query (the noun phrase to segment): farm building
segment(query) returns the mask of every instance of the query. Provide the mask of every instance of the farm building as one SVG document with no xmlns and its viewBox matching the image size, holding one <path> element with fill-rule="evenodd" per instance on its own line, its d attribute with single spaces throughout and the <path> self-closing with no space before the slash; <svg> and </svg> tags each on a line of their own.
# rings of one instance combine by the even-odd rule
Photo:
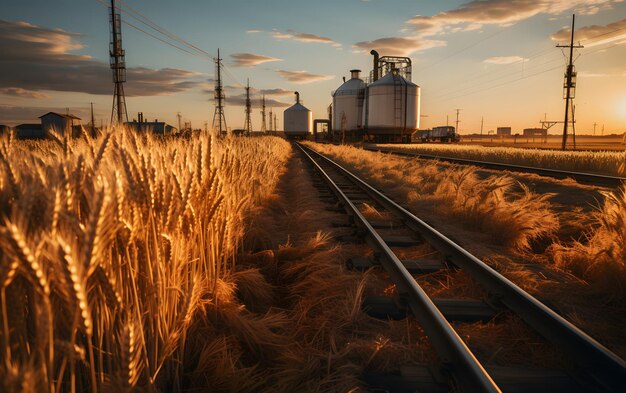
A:
<svg viewBox="0 0 626 393">
<path fill-rule="evenodd" d="M 542 128 L 527 128 L 523 130 L 523 136 L 530 137 L 547 137 L 547 131 L 549 130 Z"/>
<path fill-rule="evenodd" d="M 497 130 L 497 135 L 507 136 L 511 136 L 512 132 L 512 128 L 510 127 L 498 127 Z"/>
<path fill-rule="evenodd" d="M 45 138 L 45 133 L 42 128 L 42 124 L 21 124 L 15 127 L 17 137 L 26 139 L 37 138 Z"/>
<path fill-rule="evenodd" d="M 63 134 L 70 132 L 71 134 L 76 127 L 80 126 L 80 118 L 70 114 L 61 114 L 54 112 L 48 112 L 48 113 L 39 117 L 41 120 L 41 128 L 44 134 L 50 131 L 54 131 L 58 133 Z"/>
</svg>

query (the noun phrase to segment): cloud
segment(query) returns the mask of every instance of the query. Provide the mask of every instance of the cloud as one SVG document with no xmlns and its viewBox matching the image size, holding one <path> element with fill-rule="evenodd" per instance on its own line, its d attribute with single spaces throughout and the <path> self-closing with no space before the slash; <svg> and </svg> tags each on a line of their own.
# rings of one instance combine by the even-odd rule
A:
<svg viewBox="0 0 626 393">
<path fill-rule="evenodd" d="M 612 77 L 626 77 L 626 71 L 620 72 L 622 73 L 616 72 L 612 73 L 600 72 L 588 72 L 583 71 L 576 73 L 579 78 L 591 78 Z"/>
<path fill-rule="evenodd" d="M 554 15 L 572 9 L 581 14 L 591 14 L 596 13 L 601 9 L 611 8 L 613 3 L 621 2 L 623 0 L 472 0 L 454 9 L 438 13 L 432 16 L 423 16 L 417 15 L 406 22 L 412 25 L 417 33 L 423 36 L 429 36 L 446 33 L 461 24 L 461 31 L 469 29 L 474 30 L 485 25 L 510 25 L 540 14 Z"/>
<path fill-rule="evenodd" d="M 3 52 L 0 64 L 0 88 L 17 88 L 33 92 L 48 91 L 80 92 L 82 93 L 107 95 L 112 94 L 111 71 L 108 63 L 96 61 L 89 56 L 69 53 L 84 47 L 77 39 L 81 35 L 58 29 L 52 29 L 38 26 L 24 22 L 16 22 L 0 20 L 0 40 Z M 153 96 L 170 94 L 186 91 L 200 84 L 190 79 L 201 74 L 173 68 L 153 69 L 142 67 L 132 67 L 127 69 L 127 81 L 125 91 L 127 96 Z"/>
<path fill-rule="evenodd" d="M 327 44 L 340 49 L 342 45 L 331 38 L 315 34 L 298 32 L 290 29 L 285 31 L 280 31 L 275 29 L 268 32 L 273 38 L 281 40 L 290 40 L 307 43 L 318 43 Z M 250 32 L 261 32 L 263 31 L 257 30 L 247 31 Z"/>
<path fill-rule="evenodd" d="M 292 83 L 299 84 L 306 84 L 320 81 L 329 80 L 334 78 L 334 76 L 326 75 L 313 74 L 306 71 L 297 71 L 277 70 L 276 72 L 282 77 L 286 80 Z"/>
<path fill-rule="evenodd" d="M 262 32 L 262 30 L 254 29 L 250 29 L 246 31 L 248 32 L 246 33 L 252 33 L 250 34 L 258 33 Z"/>
<path fill-rule="evenodd" d="M 257 54 L 249 53 L 236 53 L 231 55 L 231 57 L 233 60 L 233 65 L 237 67 L 253 67 L 265 63 L 270 62 L 283 61 L 283 59 L 276 58 Z"/>
<path fill-rule="evenodd" d="M 238 94 L 240 95 L 226 96 L 226 105 L 244 107 L 246 103 L 246 94 Z M 265 101 L 267 109 L 273 107 L 282 108 L 291 106 L 291 104 L 285 103 L 278 100 L 266 97 Z M 261 108 L 261 97 L 255 96 L 251 98 L 251 103 L 253 108 Z"/>
<path fill-rule="evenodd" d="M 384 55 L 399 56 L 408 56 L 412 53 L 418 51 L 446 45 L 446 41 L 433 40 L 405 37 L 389 37 L 385 38 L 382 38 L 371 41 L 367 41 L 359 42 L 353 45 L 354 48 L 362 49 L 361 53 L 368 52 L 373 49 Z"/>
<path fill-rule="evenodd" d="M 482 62 L 492 64 L 505 65 L 520 62 L 528 59 L 518 56 L 497 56 L 493 57 L 489 57 Z"/>
<path fill-rule="evenodd" d="M 272 89 L 264 89 L 256 90 L 254 91 L 258 91 L 258 94 L 269 96 L 282 96 L 289 95 L 293 94 L 293 90 L 287 90 L 280 88 L 276 88 Z"/>
<path fill-rule="evenodd" d="M 49 97 L 48 95 L 34 91 L 26 90 L 22 88 L 14 87 L 8 87 L 6 88 L 0 88 L 0 94 L 3 95 L 16 97 L 36 99 L 44 99 Z"/>
<path fill-rule="evenodd" d="M 518 22 L 540 14 L 556 15 L 571 9 L 580 14 L 593 14 L 603 10 L 611 8 L 613 4 L 624 0 L 473 0 L 463 4 L 456 8 L 428 16 L 416 15 L 405 23 L 410 27 L 401 29 L 406 37 L 390 37 L 356 43 L 353 47 L 364 50 L 375 49 L 383 54 L 407 56 L 415 52 L 443 46 L 448 43 L 441 37 L 452 34 L 478 30 L 485 25 L 492 25 L 509 26 Z"/>
<path fill-rule="evenodd" d="M 619 40 L 626 38 L 626 19 L 623 19 L 604 26 L 598 25 L 585 26 L 576 30 L 574 34 L 574 40 L 578 42 L 582 41 L 586 47 L 591 47 Z M 560 30 L 553 34 L 552 33 L 551 40 L 558 42 L 569 42 L 571 35 L 571 28 L 567 27 Z M 585 43 L 584 41 L 592 39 L 596 39 L 589 43 Z"/>
</svg>

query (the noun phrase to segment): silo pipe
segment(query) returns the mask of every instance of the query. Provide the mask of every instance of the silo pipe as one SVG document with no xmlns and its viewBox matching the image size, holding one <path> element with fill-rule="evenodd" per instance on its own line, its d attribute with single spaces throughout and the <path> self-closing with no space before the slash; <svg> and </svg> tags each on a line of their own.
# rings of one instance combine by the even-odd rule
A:
<svg viewBox="0 0 626 393">
<path fill-rule="evenodd" d="M 379 53 L 375 50 L 371 50 L 370 54 L 374 56 L 373 61 L 373 82 L 377 81 L 379 77 L 378 68 L 379 57 Z"/>
</svg>

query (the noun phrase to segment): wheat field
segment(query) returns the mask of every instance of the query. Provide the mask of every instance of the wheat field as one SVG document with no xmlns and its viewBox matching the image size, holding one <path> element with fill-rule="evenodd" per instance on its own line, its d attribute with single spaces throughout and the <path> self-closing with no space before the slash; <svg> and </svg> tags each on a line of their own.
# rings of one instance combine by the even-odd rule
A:
<svg viewBox="0 0 626 393">
<path fill-rule="evenodd" d="M 405 145 L 397 144 L 387 144 L 383 145 L 371 145 L 382 148 L 392 148 L 403 151 L 448 157 L 501 163 L 571 171 L 587 172 L 608 175 L 620 175 L 619 167 L 626 161 L 626 153 L 618 151 L 567 151 L 505 147 L 488 147 L 477 145 L 424 144 Z"/>
<path fill-rule="evenodd" d="M 276 137 L 250 138 L 213 138 L 207 135 L 165 141 L 153 135 L 137 135 L 120 128 L 108 130 L 95 139 L 85 135 L 72 141 L 56 135 L 54 141 L 22 142 L 5 135 L 0 141 L 0 204 L 2 211 L 0 222 L 0 362 L 0 392 L 116 391 L 125 392 L 140 386 L 147 391 L 177 391 L 181 383 L 188 329 L 205 304 L 215 303 L 222 277 L 231 271 L 245 231 L 247 213 L 273 192 L 291 151 L 288 143 Z"/>
</svg>

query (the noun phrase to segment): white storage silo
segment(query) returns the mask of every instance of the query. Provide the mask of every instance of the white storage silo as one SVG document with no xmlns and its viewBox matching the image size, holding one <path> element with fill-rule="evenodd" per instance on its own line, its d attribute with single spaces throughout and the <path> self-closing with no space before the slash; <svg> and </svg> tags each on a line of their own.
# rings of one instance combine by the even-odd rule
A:
<svg viewBox="0 0 626 393">
<path fill-rule="evenodd" d="M 351 79 L 343 83 L 333 94 L 333 129 L 337 131 L 342 130 L 342 122 L 345 115 L 345 131 L 352 131 L 362 129 L 363 125 L 363 118 L 364 98 L 366 83 L 358 77 L 361 70 L 350 70 L 351 74 Z"/>
<path fill-rule="evenodd" d="M 287 137 L 306 138 L 312 131 L 312 126 L 313 120 L 311 111 L 300 103 L 299 93 L 295 91 L 296 99 L 296 103 L 284 111 L 284 132 Z"/>
<path fill-rule="evenodd" d="M 368 133 L 372 134 L 391 135 L 397 134 L 410 135 L 419 128 L 420 112 L 420 87 L 398 74 L 397 70 L 393 70 L 369 85 L 367 91 L 367 110 L 366 117 Z"/>
</svg>

